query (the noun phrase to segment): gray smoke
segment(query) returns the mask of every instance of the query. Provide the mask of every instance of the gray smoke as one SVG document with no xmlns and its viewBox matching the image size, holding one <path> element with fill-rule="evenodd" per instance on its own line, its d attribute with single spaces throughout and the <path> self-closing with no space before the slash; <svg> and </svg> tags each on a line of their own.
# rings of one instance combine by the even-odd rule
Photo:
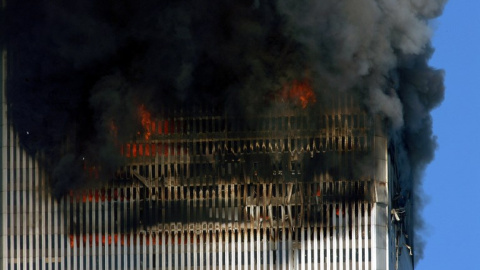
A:
<svg viewBox="0 0 480 270">
<path fill-rule="evenodd" d="M 315 77 L 326 84 L 325 87 L 333 91 L 345 92 L 354 91 L 361 96 L 364 103 L 370 112 L 382 114 L 389 121 L 391 144 L 395 145 L 401 186 L 400 196 L 407 197 L 411 194 L 415 207 L 415 256 L 416 262 L 423 257 L 424 241 L 418 233 L 423 229 L 424 222 L 420 214 L 424 204 L 422 185 L 422 175 L 426 165 L 433 159 L 437 139 L 433 135 L 430 111 L 442 101 L 444 96 L 443 71 L 433 69 L 427 65 L 432 52 L 430 41 L 432 33 L 427 21 L 440 15 L 447 0 L 402 1 L 380 0 L 348 0 L 346 1 L 279 1 L 279 11 L 286 16 L 288 22 L 287 33 L 307 48 L 310 65 L 316 72 Z"/>
<path fill-rule="evenodd" d="M 433 135 L 430 111 L 442 101 L 444 93 L 443 72 L 432 68 L 427 64 L 432 52 L 430 41 L 432 31 L 428 21 L 440 15 L 446 0 L 326 0 L 230 1 L 216 0 L 194 1 L 75 1 L 20 0 L 9 2 L 2 15 L 2 43 L 9 51 L 9 75 L 8 88 L 9 112 L 22 143 L 30 153 L 45 152 L 50 159 L 62 161 L 47 165 L 53 173 L 52 190 L 59 197 L 83 178 L 64 169 L 85 158 L 92 164 L 101 164 L 106 178 L 119 164 L 115 143 L 133 138 L 139 129 L 136 111 L 141 103 L 155 115 L 161 116 L 174 108 L 211 107 L 248 117 L 270 108 L 271 97 L 278 95 L 285 83 L 308 77 L 316 94 L 318 107 L 329 103 L 329 99 L 337 93 L 350 95 L 370 113 L 381 115 L 387 124 L 392 146 L 396 149 L 403 195 L 413 194 L 417 213 L 414 217 L 419 228 L 423 222 L 418 213 L 423 206 L 421 183 L 423 169 L 433 158 L 436 143 Z M 416 235 L 415 240 L 415 254 L 417 260 L 423 257 L 423 241 Z M 69 153 L 60 152 L 66 138 L 71 138 Z M 112 137 L 112 123 L 122 131 Z"/>
</svg>

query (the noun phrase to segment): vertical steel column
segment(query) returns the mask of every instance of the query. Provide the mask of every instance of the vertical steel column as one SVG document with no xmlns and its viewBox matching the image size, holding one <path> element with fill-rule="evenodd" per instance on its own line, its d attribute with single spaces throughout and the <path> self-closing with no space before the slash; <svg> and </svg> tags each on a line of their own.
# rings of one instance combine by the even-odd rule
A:
<svg viewBox="0 0 480 270">
<path fill-rule="evenodd" d="M 117 198 L 116 216 L 117 219 L 115 220 L 116 228 L 115 236 L 116 236 L 118 240 L 117 247 L 117 269 L 125 269 L 127 264 L 126 263 L 126 257 L 127 252 L 124 232 L 121 228 L 123 219 L 125 220 L 123 208 L 125 207 L 125 199 L 124 194 L 123 187 L 116 187 L 117 194 Z M 95 230 L 92 230 L 93 235 Z M 92 259 L 95 261 L 95 258 Z"/>
<path fill-rule="evenodd" d="M 350 232 L 352 229 L 349 224 L 350 224 L 350 218 L 349 213 L 351 205 L 352 204 L 348 203 L 345 206 L 345 229 L 346 227 L 345 234 L 345 248 L 346 252 L 345 257 L 345 268 L 346 270 L 350 270 L 351 261 L 352 259 L 350 256 L 351 246 L 350 244 L 351 240 L 351 236 Z"/>
<path fill-rule="evenodd" d="M 189 226 L 185 225 L 183 227 L 182 225 L 182 229 L 180 232 L 181 236 L 180 237 L 180 256 L 179 269 L 185 269 L 190 266 L 186 265 L 185 264 L 185 247 L 186 245 L 185 234 Z"/>
<path fill-rule="evenodd" d="M 211 253 L 213 252 L 211 248 L 212 240 L 212 232 L 209 228 L 206 232 L 206 251 L 205 249 L 206 255 L 206 268 L 209 269 L 212 267 L 213 263 L 210 259 Z"/>
<path fill-rule="evenodd" d="M 287 268 L 290 269 L 295 269 L 295 255 L 293 244 L 293 233 L 295 229 L 294 227 L 289 227 L 287 244 L 288 260 Z M 289 215 L 289 218 L 291 218 L 291 215 Z"/>
<path fill-rule="evenodd" d="M 86 263 L 85 268 L 90 269 L 91 269 L 90 263 L 91 261 L 90 252 L 89 237 L 91 234 L 91 228 L 89 223 L 90 219 L 90 205 L 88 196 L 88 192 L 87 194 L 83 193 L 88 191 L 82 191 L 82 195 L 84 199 L 83 200 L 85 208 L 85 212 L 84 214 L 86 223 L 82 225 L 86 227 L 86 232 L 83 239 L 87 239 L 84 242 L 85 253 L 86 259 Z M 83 227 L 82 230 L 83 232 Z"/>
<path fill-rule="evenodd" d="M 249 269 L 253 269 L 255 265 L 255 250 L 254 243 L 255 245 L 254 232 L 253 223 L 250 223 L 250 228 L 249 232 L 250 236 L 250 240 L 249 242 L 250 246 L 248 250 L 249 252 Z"/>
<path fill-rule="evenodd" d="M 362 207 L 363 203 L 359 203 L 358 206 L 358 252 L 358 260 L 359 270 L 363 270 L 363 254 L 362 254 L 364 246 L 363 244 L 364 242 L 362 239 L 364 235 L 364 228 L 362 220 Z"/>
<path fill-rule="evenodd" d="M 311 228 L 310 224 L 306 225 L 307 234 L 306 249 L 307 254 L 306 258 L 307 262 L 306 263 L 307 269 L 312 269 L 312 256 L 311 258 L 312 249 L 311 244 L 312 246 L 311 233 Z"/>
<path fill-rule="evenodd" d="M 197 256 L 198 252 L 197 237 L 196 233 L 194 232 L 191 233 L 193 240 L 193 269 L 196 270 L 198 269 L 197 260 L 198 262 Z"/>
<path fill-rule="evenodd" d="M 300 248 L 298 252 L 300 253 L 299 255 L 298 264 L 300 264 L 300 268 L 301 270 L 305 270 L 306 263 L 305 260 L 305 245 L 307 241 L 305 241 L 305 227 L 303 226 L 299 228 L 300 232 L 300 239 L 298 240 L 300 245 Z M 304 225 L 303 223 L 302 225 Z"/>
<path fill-rule="evenodd" d="M 332 221 L 333 223 L 331 209 L 332 208 L 332 204 L 327 204 L 326 221 L 327 221 L 326 234 L 326 263 L 327 269 L 331 269 L 331 263 L 333 255 L 331 253 L 331 227 Z M 329 186 L 332 183 L 328 183 Z"/>
<path fill-rule="evenodd" d="M 179 269 L 179 263 L 178 259 L 179 249 L 179 235 L 178 228 L 175 228 L 172 233 L 173 235 L 173 243 L 171 243 L 172 247 L 172 265 L 173 269 Z M 176 226 L 175 224 L 174 226 Z"/>
<path fill-rule="evenodd" d="M 27 228 L 29 225 L 27 221 L 27 209 L 26 186 L 28 178 L 27 177 L 26 158 L 26 153 L 20 149 L 19 154 L 21 157 L 21 163 L 20 174 L 21 178 L 19 182 L 21 187 L 19 195 L 22 197 L 23 202 L 20 208 L 22 215 L 22 224 L 21 222 L 22 230 L 22 240 L 21 247 L 23 247 L 23 259 L 22 257 L 23 265 L 23 269 L 27 270 L 26 269 L 28 263 L 27 256 L 28 251 L 26 243 L 27 237 L 28 237 L 27 232 Z M 55 233 L 56 224 L 54 224 L 55 228 L 53 229 Z M 55 260 L 56 258 L 58 256 L 55 256 Z M 55 255 L 57 255 L 56 253 L 55 251 Z"/>
<path fill-rule="evenodd" d="M 200 238 L 200 243 L 199 241 L 200 249 L 199 254 L 200 258 L 199 263 L 200 261 L 199 270 L 203 270 L 204 268 L 204 263 L 205 265 L 204 258 L 205 253 L 204 248 L 204 236 L 203 231 L 198 231 L 199 233 L 198 237 Z"/>
<path fill-rule="evenodd" d="M 119 188 L 121 196 L 122 194 L 121 201 L 121 207 L 118 211 L 119 214 L 118 219 L 119 219 L 118 226 L 120 234 L 119 238 L 122 246 L 121 251 L 119 254 L 119 259 L 121 263 L 122 267 L 119 269 L 128 270 L 128 262 L 130 254 L 129 253 L 128 240 L 128 236 L 129 230 L 123 229 L 122 231 L 121 226 L 127 229 L 127 221 L 129 218 L 127 210 L 127 206 L 129 202 L 126 195 L 127 191 L 125 187 Z M 95 245 L 93 245 L 93 252 L 95 255 Z M 92 232 L 96 232 L 95 228 Z M 95 198 L 93 201 L 95 205 Z M 94 261 L 96 261 L 95 258 L 94 256 Z"/>
<path fill-rule="evenodd" d="M 286 225 L 285 216 L 285 212 L 283 204 L 281 207 L 281 213 L 282 229 L 282 233 L 281 240 L 282 238 L 281 244 L 282 248 L 281 249 L 281 258 L 282 258 L 280 262 L 282 266 L 282 270 L 286 270 L 288 266 L 287 255 L 288 250 L 287 249 L 288 247 L 287 242 L 286 231 L 290 229 L 291 228 L 284 226 Z"/>
<path fill-rule="evenodd" d="M 243 243 L 242 249 L 243 261 L 243 263 L 241 259 L 241 269 L 247 269 L 249 266 L 248 262 L 249 260 L 249 245 L 248 240 L 247 223 L 246 219 L 242 224 L 241 236 Z"/>
<path fill-rule="evenodd" d="M 256 225 L 257 223 L 256 230 L 255 240 L 256 244 L 256 260 L 255 262 L 257 267 L 256 268 L 257 270 L 261 270 L 260 269 L 262 265 L 261 259 L 261 255 L 262 245 L 259 219 L 261 218 L 260 215 L 260 210 L 261 206 L 256 206 L 258 207 L 255 207 L 257 212 L 256 215 Z M 260 196 L 260 192 L 257 192 L 257 198 Z M 259 187 L 257 184 L 257 188 Z"/>
<path fill-rule="evenodd" d="M 75 270 L 77 269 L 78 249 L 79 244 L 77 234 L 78 236 L 77 227 L 77 222 L 78 224 L 77 215 L 77 196 L 75 195 L 74 194 L 72 211 L 73 220 L 74 224 L 72 224 L 73 228 L 72 230 L 73 232 L 73 269 Z M 43 228 L 42 231 L 42 236 L 44 235 L 43 232 Z M 43 256 L 43 254 L 40 255 Z M 43 224 L 43 219 L 42 222 Z"/>
<path fill-rule="evenodd" d="M 377 246 L 376 244 L 377 238 L 377 232 L 376 227 L 377 229 L 376 223 L 377 203 L 375 202 L 376 203 L 372 203 L 371 214 L 371 221 L 370 219 L 371 225 L 371 249 L 372 253 L 371 258 L 371 268 L 372 270 L 376 270 L 378 265 L 377 264 L 377 254 L 376 250 Z"/>
<path fill-rule="evenodd" d="M 319 262 L 318 259 L 318 250 L 319 252 L 318 245 L 318 232 L 319 226 L 321 226 L 321 224 L 319 224 L 319 221 L 316 221 L 316 223 L 313 229 L 313 252 L 314 250 L 313 259 L 313 269 L 316 270 L 318 269 Z"/>
<path fill-rule="evenodd" d="M 337 244 L 338 238 L 338 232 L 339 228 L 337 222 L 337 211 L 339 210 L 339 206 L 337 202 L 332 205 L 331 220 L 332 218 L 332 255 L 331 253 L 333 265 L 333 269 L 338 269 L 338 263 L 337 265 L 338 257 L 338 242 Z"/>
<path fill-rule="evenodd" d="M 338 234 L 339 242 L 338 248 L 339 250 L 339 269 L 344 269 L 344 242 L 346 238 L 344 234 L 345 228 L 344 215 L 345 217 L 345 210 L 343 201 L 339 203 L 339 210 L 338 214 L 339 222 L 339 236 Z M 344 189 L 341 190 L 344 192 Z"/>
<path fill-rule="evenodd" d="M 219 265 L 218 269 L 221 270 L 222 270 L 224 265 L 225 265 L 224 251 L 224 247 L 225 243 L 223 235 L 225 232 L 222 227 L 223 224 L 220 223 L 220 229 L 218 233 L 219 234 L 218 253 L 219 261 Z M 221 209 L 223 213 L 223 211 L 225 209 Z"/>
<path fill-rule="evenodd" d="M 262 225 L 263 229 L 262 235 L 261 238 L 256 240 L 263 243 L 261 250 L 262 250 L 263 260 L 261 261 L 261 265 L 262 265 L 264 270 L 266 270 L 269 266 L 269 262 L 267 259 L 267 255 L 269 251 L 269 249 L 267 249 L 267 243 L 269 242 L 269 238 L 268 240 L 266 234 L 266 230 L 267 230 L 265 225 L 266 223 L 265 219 Z"/>
<path fill-rule="evenodd" d="M 135 218 L 134 213 L 136 213 L 136 204 L 139 203 L 135 201 L 133 195 L 135 191 L 135 187 L 134 186 L 130 186 L 129 188 L 128 186 L 129 194 L 129 199 L 128 203 L 130 207 L 129 208 L 128 214 L 127 216 L 130 223 L 133 223 L 137 221 L 136 216 Z M 128 236 L 129 240 L 127 243 L 129 243 L 129 269 L 135 269 L 136 264 L 135 259 L 134 252 L 135 248 L 134 239 L 134 233 L 128 232 Z M 163 193 L 163 188 L 162 190 L 162 195 Z"/>
<path fill-rule="evenodd" d="M 191 245 L 192 241 L 192 231 L 190 230 L 186 232 L 186 239 L 187 237 L 186 244 L 187 242 L 186 251 L 186 265 L 185 269 L 187 269 L 187 267 L 191 269 L 192 267 L 191 256 L 192 258 L 192 249 Z M 164 248 L 162 245 L 162 249 Z"/>
<path fill-rule="evenodd" d="M 28 210 L 29 219 L 27 223 L 28 225 L 28 240 L 29 244 L 28 247 L 29 257 L 28 262 L 30 268 L 33 268 L 34 260 L 35 256 L 34 251 L 34 247 L 33 242 L 34 244 L 35 230 L 35 219 L 38 217 L 35 212 L 34 205 L 33 200 L 34 202 L 34 186 L 35 188 L 34 179 L 35 181 L 33 171 L 34 171 L 35 161 L 33 157 L 28 157 L 28 178 L 27 193 L 29 197 L 29 201 L 28 206 L 29 212 Z M 64 262 L 65 258 L 64 249 L 64 245 L 62 244 L 61 247 L 61 254 L 60 252 L 61 260 L 61 268 L 64 269 L 65 267 Z M 63 237 L 64 241 L 65 230 L 60 230 Z M 65 202 L 65 198 L 63 198 L 61 203 Z M 64 224 L 62 221 L 62 229 L 63 229 Z M 60 242 L 64 243 L 63 241 Z"/>
<path fill-rule="evenodd" d="M 14 179 L 14 192 L 16 199 L 16 204 L 15 202 L 16 207 L 14 207 L 14 214 L 16 222 L 15 225 L 15 229 L 16 242 L 18 243 L 17 247 L 14 247 L 15 253 L 15 258 L 18 262 L 23 260 L 20 258 L 21 252 L 20 248 L 21 238 L 21 230 L 23 226 L 21 226 L 21 211 L 22 207 L 20 202 L 21 196 L 21 189 L 20 185 L 21 183 L 18 179 Z M 15 147 L 12 150 L 13 154 L 12 161 L 14 158 L 13 169 L 13 173 L 14 177 L 20 177 L 20 169 L 19 154 L 18 139 L 18 135 L 14 135 L 12 131 L 12 137 L 14 137 L 14 143 Z M 50 231 L 50 227 L 46 229 L 48 234 Z M 50 239 L 47 235 L 47 241 Z M 49 225 L 51 224 L 46 223 Z M 48 241 L 47 246 L 48 248 Z M 48 250 L 47 255 L 48 257 Z M 48 213 L 47 216 L 48 218 Z"/>
<path fill-rule="evenodd" d="M 351 257 L 352 265 L 352 270 L 354 270 L 358 269 L 357 264 L 358 260 L 357 253 L 356 235 L 357 230 L 356 219 L 356 209 L 357 203 L 355 202 L 352 206 L 352 218 L 351 216 L 352 224 L 352 242 L 351 249 L 352 259 Z"/>
<path fill-rule="evenodd" d="M 365 253 L 364 257 L 365 265 L 365 270 L 371 269 L 369 267 L 369 254 L 368 250 L 370 246 L 370 241 L 368 237 L 370 229 L 369 218 L 368 203 L 365 202 L 364 205 L 364 247 Z"/>
</svg>

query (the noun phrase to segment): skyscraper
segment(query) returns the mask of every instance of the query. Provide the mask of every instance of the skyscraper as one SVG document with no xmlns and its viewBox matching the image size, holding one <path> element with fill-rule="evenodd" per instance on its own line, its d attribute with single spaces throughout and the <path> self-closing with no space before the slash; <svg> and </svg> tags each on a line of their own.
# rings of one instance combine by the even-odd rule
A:
<svg viewBox="0 0 480 270">
<path fill-rule="evenodd" d="M 251 119 L 240 119 L 230 116 L 226 112 L 207 109 L 167 111 L 157 118 L 141 107 L 138 113 L 142 128 L 133 140 L 116 144 L 123 164 L 112 178 L 102 182 L 99 167 L 84 161 L 82 167 L 88 178 L 102 184 L 76 188 L 58 200 L 51 195 L 48 175 L 42 166 L 43 154 L 29 155 L 23 149 L 8 117 L 8 102 L 6 98 L 7 60 L 5 50 L 2 56 L 2 116 L 1 257 L 2 269 L 413 269 L 412 221 L 409 215 L 410 202 L 405 203 L 395 192 L 399 185 L 396 168 L 395 149 L 390 148 L 380 120 L 365 113 L 347 97 L 339 96 L 331 107 L 316 116 L 308 115 L 302 106 L 287 107 L 275 114 L 259 115 Z"/>
<path fill-rule="evenodd" d="M 429 66 L 431 30 L 428 21 L 440 15 L 446 0 L 431 0 L 419 6 L 406 1 L 291 1 L 160 1 L 156 0 L 132 1 L 22 1 L 2 2 L 1 129 L 1 269 L 373 269 L 410 269 L 422 255 L 422 240 L 413 232 L 418 228 L 421 175 L 425 166 L 433 159 L 435 147 L 430 111 L 443 100 L 443 72 Z"/>
</svg>

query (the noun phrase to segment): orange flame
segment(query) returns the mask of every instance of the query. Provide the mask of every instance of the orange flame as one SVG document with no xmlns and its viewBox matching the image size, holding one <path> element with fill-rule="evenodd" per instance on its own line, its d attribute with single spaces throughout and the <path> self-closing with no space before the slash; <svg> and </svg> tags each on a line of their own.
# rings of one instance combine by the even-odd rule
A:
<svg viewBox="0 0 480 270">
<path fill-rule="evenodd" d="M 315 103 L 316 101 L 316 97 L 308 80 L 300 81 L 294 80 L 292 85 L 290 89 L 285 89 L 284 95 L 288 99 L 292 100 L 297 101 L 300 103 L 301 107 L 305 109 L 306 108 L 308 104 Z"/>
<path fill-rule="evenodd" d="M 151 135 L 152 132 L 152 128 L 155 129 L 155 124 L 153 123 L 152 125 L 151 117 L 151 113 L 146 110 L 144 105 L 142 104 L 138 109 L 138 114 L 141 119 L 141 123 L 145 131 L 144 136 L 147 141 Z"/>
</svg>

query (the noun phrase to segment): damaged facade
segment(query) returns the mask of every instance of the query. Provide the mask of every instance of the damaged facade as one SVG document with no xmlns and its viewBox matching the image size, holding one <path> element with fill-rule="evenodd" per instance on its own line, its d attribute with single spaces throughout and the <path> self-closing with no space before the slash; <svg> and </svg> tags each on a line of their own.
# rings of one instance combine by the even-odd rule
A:
<svg viewBox="0 0 480 270">
<path fill-rule="evenodd" d="M 321 114 L 309 117 L 301 108 L 284 110 L 279 114 L 259 115 L 253 120 L 238 119 L 223 112 L 207 109 L 169 111 L 162 117 L 148 122 L 148 127 L 133 140 L 118 145 L 124 164 L 106 185 L 73 191 L 59 200 L 54 199 L 49 192 L 49 176 L 35 157 L 29 156 L 22 148 L 7 116 L 8 103 L 5 96 L 6 56 L 4 51 L 2 66 L 2 111 L 1 258 L 2 269 L 413 269 L 413 241 L 409 240 L 409 204 L 395 197 L 396 179 L 394 149 L 390 149 L 380 121 L 351 106 L 347 98 Z M 96 168 L 87 167 L 90 178 L 96 179 Z"/>
</svg>

